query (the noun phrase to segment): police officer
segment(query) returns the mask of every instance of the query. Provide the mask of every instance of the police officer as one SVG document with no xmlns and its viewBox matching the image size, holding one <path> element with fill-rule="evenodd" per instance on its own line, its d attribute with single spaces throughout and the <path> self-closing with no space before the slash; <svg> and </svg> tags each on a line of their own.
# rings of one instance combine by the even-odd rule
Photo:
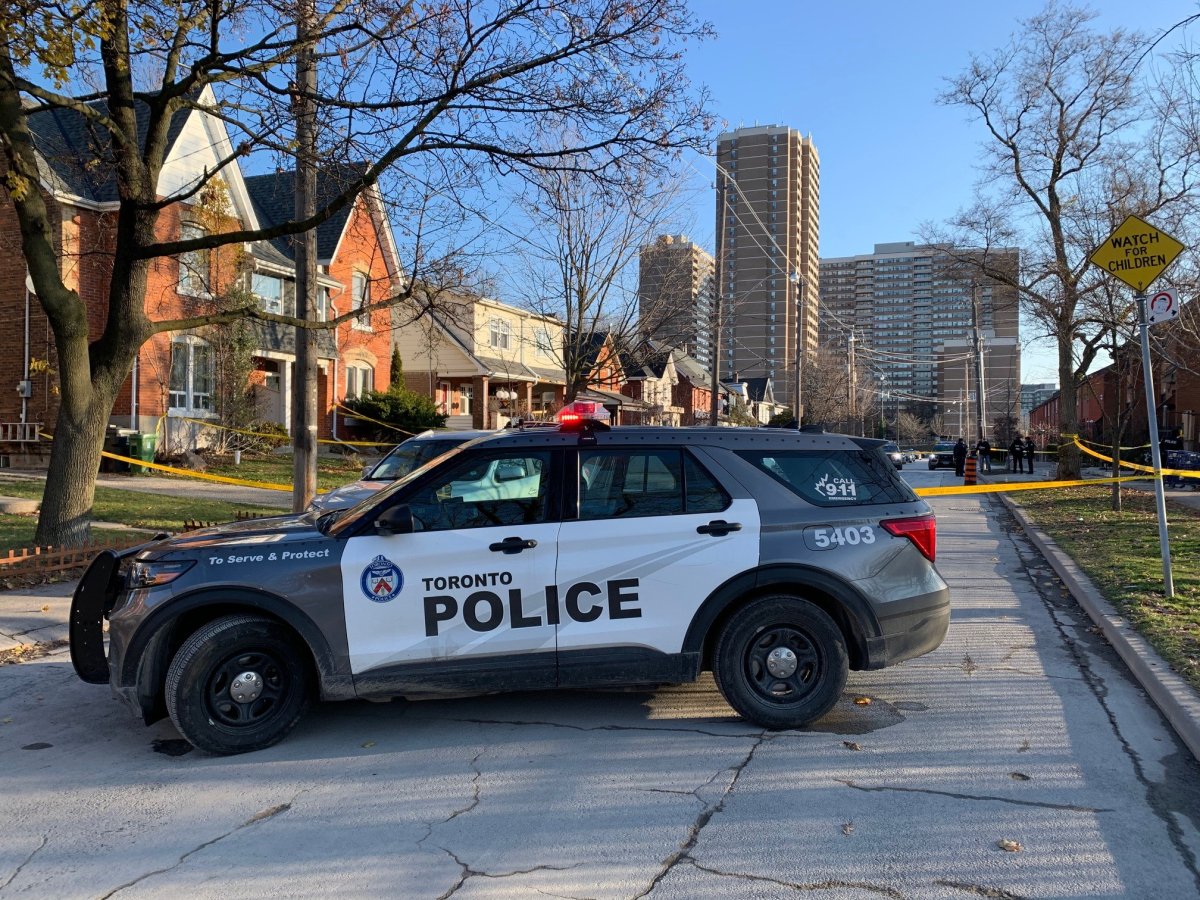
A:
<svg viewBox="0 0 1200 900">
<path fill-rule="evenodd" d="M 1009 470 L 1013 473 L 1020 473 L 1022 469 L 1022 460 L 1024 452 L 1024 444 L 1021 436 L 1017 434 L 1009 445 Z"/>
<path fill-rule="evenodd" d="M 1036 450 L 1036 445 L 1031 435 L 1025 439 L 1024 446 L 1024 453 L 1028 468 L 1028 474 L 1034 474 L 1034 462 Z"/>
<path fill-rule="evenodd" d="M 953 457 L 955 464 L 956 476 L 963 476 L 965 468 L 965 461 L 967 454 L 967 446 L 964 439 L 960 436 L 955 445 L 953 451 Z"/>
<path fill-rule="evenodd" d="M 991 449 L 990 442 L 984 437 L 979 440 L 976 445 L 976 450 L 979 460 L 980 472 L 991 473 L 990 457 Z"/>
</svg>

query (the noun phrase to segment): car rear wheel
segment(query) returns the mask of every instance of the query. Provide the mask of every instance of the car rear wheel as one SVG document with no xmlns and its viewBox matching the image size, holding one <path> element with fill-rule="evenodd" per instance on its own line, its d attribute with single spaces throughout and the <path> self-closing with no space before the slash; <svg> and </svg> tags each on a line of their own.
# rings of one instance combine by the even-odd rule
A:
<svg viewBox="0 0 1200 900">
<path fill-rule="evenodd" d="M 791 596 L 768 596 L 751 602 L 732 617 L 719 636 L 712 664 L 716 683 L 725 699 L 743 718 L 769 729 L 799 728 L 826 714 L 838 700 L 847 681 L 848 658 L 842 633 L 827 613 L 810 602 Z"/>
<path fill-rule="evenodd" d="M 165 690 L 168 712 L 177 729 L 193 746 L 217 754 L 233 754 L 263 749 L 280 741 L 294 728 L 310 703 L 309 676 L 300 651 L 286 627 L 272 620 L 256 616 L 236 615 L 219 618 L 201 627 L 186 640 L 174 656 L 167 673 Z"/>
</svg>

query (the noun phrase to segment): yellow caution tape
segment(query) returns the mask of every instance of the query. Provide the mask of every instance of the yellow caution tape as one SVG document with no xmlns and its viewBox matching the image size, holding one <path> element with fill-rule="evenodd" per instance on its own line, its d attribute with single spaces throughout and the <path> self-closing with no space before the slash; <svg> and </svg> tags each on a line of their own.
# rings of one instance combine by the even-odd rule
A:
<svg viewBox="0 0 1200 900">
<path fill-rule="evenodd" d="M 346 415 L 364 420 L 400 433 L 412 436 L 414 433 L 397 427 L 388 423 L 377 420 L 358 412 L 349 409 L 338 403 L 333 404 Z"/>
<path fill-rule="evenodd" d="M 914 493 L 921 497 L 984 493 L 1000 493 L 1005 492 L 1087 486 L 1141 480 L 1145 480 L 1137 476 L 1122 476 L 1124 477 L 1093 479 L 1029 482 L 1017 482 L 967 486 L 948 486 L 921 488 L 915 488 Z"/>
<path fill-rule="evenodd" d="M 102 457 L 124 462 L 134 465 L 172 473 L 188 477 L 222 483 L 280 491 L 293 492 L 293 486 L 285 484 L 260 482 L 249 480 L 217 475 L 174 467 L 162 464 L 124 456 L 105 451 L 101 451 Z"/>
<path fill-rule="evenodd" d="M 1200 478 L 1200 471 L 1179 469 L 1163 468 L 1157 471 L 1161 474 L 1184 478 Z M 1156 471 L 1152 466 L 1147 466 L 1119 460 L 1119 467 L 1147 473 L 1153 476 Z M 1111 457 L 1102 455 L 1084 446 L 1076 437 L 1074 444 L 1085 453 L 1108 463 L 1112 462 Z"/>
<path fill-rule="evenodd" d="M 1111 451 L 1111 448 L 1094 441 L 1084 441 L 1076 435 L 1063 435 L 1074 439 L 1075 443 L 1080 445 L 1087 444 Z M 1133 447 L 1121 446 L 1117 449 L 1121 451 L 1130 450 L 1150 449 L 1150 444 L 1146 444 Z"/>
<path fill-rule="evenodd" d="M 293 492 L 293 485 L 263 482 L 217 475 L 174 467 L 158 463 L 121 455 L 101 450 L 101 457 L 106 458 L 156 470 L 172 473 L 182 476 L 215 482 L 286 492 Z M 44 432 L 40 435 L 47 440 L 53 440 L 53 435 Z"/>
<path fill-rule="evenodd" d="M 239 434 L 287 442 L 291 440 L 290 436 L 278 434 L 257 432 L 220 424 L 214 421 L 183 416 L 174 416 L 173 419 L 194 423 L 210 428 L 229 431 Z M 318 439 L 317 444 L 327 444 L 357 446 L 383 446 L 390 447 L 395 445 L 391 442 L 346 441 L 338 439 Z"/>
</svg>

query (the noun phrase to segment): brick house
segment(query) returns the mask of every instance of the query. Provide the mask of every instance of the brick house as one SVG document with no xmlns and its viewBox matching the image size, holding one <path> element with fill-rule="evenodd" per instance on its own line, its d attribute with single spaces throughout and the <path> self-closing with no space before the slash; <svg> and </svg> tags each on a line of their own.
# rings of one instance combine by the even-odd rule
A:
<svg viewBox="0 0 1200 900">
<path fill-rule="evenodd" d="M 106 312 L 118 195 L 107 149 L 98 145 L 79 113 L 58 109 L 36 113 L 29 118 L 44 172 L 41 189 L 52 214 L 62 224 L 56 237 L 64 283 L 79 294 L 87 308 L 93 337 L 100 334 Z M 130 376 L 113 407 L 111 425 L 159 434 L 160 445 L 178 448 L 204 442 L 204 422 L 216 420 L 213 393 L 217 361 L 208 329 L 155 335 L 140 348 Z M 15 214 L 5 194 L 0 200 L 0 306 L 0 315 L 16 326 L 0 337 L 0 439 L 35 434 L 38 427 L 52 427 L 57 414 L 54 339 L 27 278 Z M 147 312 L 156 320 L 206 314 L 233 289 L 251 290 L 269 310 L 294 312 L 294 264 L 286 239 L 153 260 L 149 270 L 145 300 Z M 389 225 L 377 197 L 367 194 L 318 229 L 319 280 L 328 308 L 340 310 L 388 296 L 399 282 L 399 264 Z M 205 191 L 164 208 L 157 223 L 158 239 L 168 241 L 209 231 L 259 227 L 279 220 L 281 198 L 290 187 L 290 173 L 244 178 L 236 162 L 221 168 Z M 333 401 L 389 383 L 391 320 L 386 310 L 371 314 L 369 323 L 349 322 L 320 338 L 322 435 L 334 433 Z M 177 113 L 168 137 L 169 147 L 159 179 L 158 194 L 164 199 L 184 194 L 233 151 L 221 121 L 190 108 Z M 288 426 L 294 352 L 292 329 L 256 325 L 254 384 L 261 418 Z"/>
<path fill-rule="evenodd" d="M 564 325 L 557 319 L 523 310 L 488 298 L 455 295 L 439 297 L 423 319 L 396 333 L 395 343 L 403 361 L 405 386 L 433 399 L 439 411 L 447 415 L 447 427 L 460 430 L 498 428 L 515 418 L 546 418 L 563 405 L 565 393 L 565 374 L 561 361 Z"/>
</svg>

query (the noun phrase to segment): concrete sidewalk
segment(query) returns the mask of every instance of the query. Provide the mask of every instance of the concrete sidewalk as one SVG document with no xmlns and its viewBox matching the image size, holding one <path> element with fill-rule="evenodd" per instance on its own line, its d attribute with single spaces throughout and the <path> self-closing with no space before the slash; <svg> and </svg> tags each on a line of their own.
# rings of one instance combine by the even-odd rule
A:
<svg viewBox="0 0 1200 900">
<path fill-rule="evenodd" d="M 106 474 L 97 476 L 96 486 L 157 495 L 178 496 L 185 493 L 189 497 L 224 501 L 235 504 L 267 506 L 285 510 L 290 508 L 291 495 L 287 492 L 206 481 L 199 479 L 185 480 L 155 476 L 114 475 Z M 5 470 L 0 473 L 0 495 L 5 480 L 45 482 L 45 474 Z"/>
<path fill-rule="evenodd" d="M 77 582 L 73 581 L 0 592 L 0 652 L 11 650 L 24 645 L 49 643 L 67 638 L 71 597 Z"/>
</svg>

